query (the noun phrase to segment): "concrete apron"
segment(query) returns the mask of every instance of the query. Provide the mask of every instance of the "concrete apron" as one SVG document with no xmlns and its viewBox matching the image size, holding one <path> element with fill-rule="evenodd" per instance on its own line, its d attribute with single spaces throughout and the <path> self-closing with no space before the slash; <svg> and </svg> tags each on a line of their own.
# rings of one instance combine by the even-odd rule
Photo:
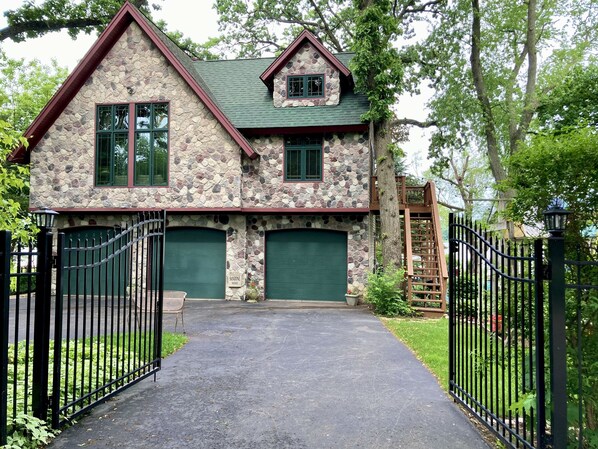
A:
<svg viewBox="0 0 598 449">
<path fill-rule="evenodd" d="M 488 447 L 464 415 L 442 391 L 436 380 L 407 349 L 390 334 L 378 320 L 365 309 L 311 304 L 271 303 L 249 304 L 233 302 L 199 301 L 186 303 L 185 325 L 190 341 L 183 349 L 165 360 L 155 383 L 149 379 L 136 385 L 99 407 L 57 437 L 49 448 L 196 448 L 283 449 L 362 448 L 366 449 L 427 448 L 459 449 Z M 165 324 L 165 330 L 174 330 L 173 321 Z"/>
</svg>

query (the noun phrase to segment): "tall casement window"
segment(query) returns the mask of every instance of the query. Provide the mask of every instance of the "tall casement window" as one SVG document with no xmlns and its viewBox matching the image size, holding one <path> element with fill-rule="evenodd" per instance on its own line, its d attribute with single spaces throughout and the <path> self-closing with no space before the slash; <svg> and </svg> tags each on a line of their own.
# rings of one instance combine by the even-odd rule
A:
<svg viewBox="0 0 598 449">
<path fill-rule="evenodd" d="M 132 105 L 102 105 L 97 107 L 96 146 L 96 186 L 164 186 L 168 184 L 168 103 L 145 103 Z M 134 119 L 132 126 L 129 118 L 133 113 Z M 133 161 L 133 166 L 131 171 L 129 161 Z"/>
<path fill-rule="evenodd" d="M 299 76 L 287 76 L 287 84 L 288 98 L 312 98 L 323 97 L 324 93 L 324 75 L 303 75 Z"/>
<path fill-rule="evenodd" d="M 318 181 L 322 180 L 322 137 L 293 136 L 285 137 L 285 181 Z"/>
<path fill-rule="evenodd" d="M 168 161 L 168 104 L 136 104 L 135 137 L 135 156 L 134 185 L 139 186 L 161 186 L 167 184 Z"/>
<path fill-rule="evenodd" d="M 97 106 L 96 149 L 96 185 L 101 186 L 128 186 L 129 119 L 129 105 L 108 105 L 108 106 Z"/>
</svg>

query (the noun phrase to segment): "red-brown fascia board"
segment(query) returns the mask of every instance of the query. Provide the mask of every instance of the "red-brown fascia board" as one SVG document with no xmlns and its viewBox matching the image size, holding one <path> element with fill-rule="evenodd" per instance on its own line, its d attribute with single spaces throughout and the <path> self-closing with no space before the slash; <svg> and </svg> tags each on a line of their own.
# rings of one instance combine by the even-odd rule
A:
<svg viewBox="0 0 598 449">
<path fill-rule="evenodd" d="M 328 215 L 343 214 L 369 214 L 370 208 L 268 208 L 167 208 L 163 209 L 159 208 L 59 208 L 51 208 L 60 214 L 97 214 L 132 213 L 156 211 L 164 210 L 168 213 L 207 214 L 248 214 L 257 215 L 261 214 L 268 215 L 300 215 L 313 214 L 320 215 L 324 214 Z M 31 212 L 36 209 L 30 208 Z"/>
<path fill-rule="evenodd" d="M 180 62 L 157 36 L 143 15 L 133 6 L 128 1 L 123 6 L 67 79 L 27 130 L 24 135 L 28 140 L 28 146 L 19 146 L 8 158 L 9 162 L 24 163 L 29 163 L 30 150 L 37 145 L 43 136 L 84 84 L 131 23 L 135 21 L 145 32 L 153 43 L 162 53 L 168 61 L 178 72 L 226 130 L 237 144 L 242 148 L 249 158 L 254 159 L 259 157 L 244 137 L 233 125 Z"/>
</svg>

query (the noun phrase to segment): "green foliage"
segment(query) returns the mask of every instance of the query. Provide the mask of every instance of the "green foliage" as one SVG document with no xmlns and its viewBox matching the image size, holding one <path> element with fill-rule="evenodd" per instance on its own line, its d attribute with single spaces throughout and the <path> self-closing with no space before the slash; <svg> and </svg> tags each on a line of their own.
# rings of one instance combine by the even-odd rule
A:
<svg viewBox="0 0 598 449">
<path fill-rule="evenodd" d="M 560 197 L 565 201 L 567 208 L 573 212 L 570 219 L 572 225 L 567 235 L 581 234 L 582 230 L 592 226 L 598 226 L 598 176 L 598 135 L 595 130 L 587 128 L 575 128 L 554 134 L 539 134 L 517 154 L 512 157 L 510 163 L 510 176 L 505 187 L 517 189 L 517 196 L 509 208 L 510 216 L 519 221 L 530 224 L 542 221 L 542 212 L 549 206 L 553 198 Z"/>
<path fill-rule="evenodd" d="M 282 2 L 275 0 L 215 0 L 215 8 L 219 15 L 219 25 L 222 32 L 222 43 L 229 52 L 233 52 L 238 57 L 258 57 L 266 53 L 279 53 L 304 29 L 311 31 L 329 47 L 338 52 L 347 50 L 353 37 L 354 11 L 350 0 L 300 0 L 292 2 Z"/>
<path fill-rule="evenodd" d="M 37 60 L 27 62 L 23 59 L 11 59 L 4 56 L 0 52 L 0 119 L 10 124 L 14 130 L 23 133 L 47 103 L 68 74 L 66 69 L 59 66 L 54 60 L 50 66 L 43 65 Z"/>
<path fill-rule="evenodd" d="M 9 26 L 0 33 L 0 41 L 9 38 L 16 42 L 20 42 L 30 38 L 34 38 L 42 36 L 49 32 L 66 29 L 71 37 L 75 38 L 81 32 L 88 34 L 92 32 L 101 32 L 121 7 L 125 0 L 88 0 L 84 2 L 69 0 L 46 0 L 40 3 L 29 1 L 23 3 L 21 7 L 3 12 Z M 134 0 L 131 2 L 146 13 L 150 13 L 150 6 L 148 0 Z M 158 9 L 159 5 L 153 4 L 152 9 Z"/>
<path fill-rule="evenodd" d="M 45 445 L 53 438 L 55 434 L 45 422 L 32 416 L 20 413 L 11 421 L 7 428 L 8 437 L 7 438 L 7 444 L 2 448 L 7 449 L 36 449 Z"/>
<path fill-rule="evenodd" d="M 403 89 L 403 68 L 402 59 L 397 49 L 393 46 L 393 42 L 400 34 L 399 23 L 393 13 L 393 2 L 389 0 L 374 0 L 357 13 L 355 24 L 355 36 L 353 44 L 354 57 L 351 62 L 351 69 L 356 79 L 356 89 L 365 94 L 370 102 L 370 109 L 361 119 L 378 123 L 388 120 L 393 116 L 391 106 L 396 102 L 397 96 Z M 356 0 L 355 4 L 357 9 L 362 1 Z"/>
<path fill-rule="evenodd" d="M 154 334 L 116 334 L 106 337 L 62 341 L 61 374 L 61 385 L 69 385 L 67 401 L 72 401 L 84 394 L 102 386 L 105 379 L 116 379 L 127 373 L 131 367 L 139 367 L 143 362 L 142 357 L 147 357 L 148 353 L 143 353 L 152 347 Z M 30 405 L 32 390 L 32 382 L 33 344 L 27 345 L 23 341 L 8 347 L 9 366 L 16 366 L 16 370 L 12 368 L 8 370 L 8 385 L 17 385 L 16 391 L 9 387 L 7 392 L 8 416 L 16 415 L 9 430 L 10 435 L 8 448 L 37 448 L 53 436 L 44 422 L 22 413 L 26 400 Z M 187 335 L 162 332 L 162 357 L 166 357 L 174 353 L 187 343 L 188 339 Z M 53 347 L 54 342 L 50 341 L 49 379 L 51 392 L 54 354 Z M 122 385 L 126 381 L 122 381 L 110 387 L 114 389 Z M 81 372 L 86 372 L 85 380 L 81 381 Z M 75 372 L 79 376 L 75 382 Z M 145 346 L 139 342 L 146 342 Z M 24 390 L 27 383 L 28 389 Z"/>
<path fill-rule="evenodd" d="M 403 289 L 403 284 L 405 280 L 404 270 L 398 269 L 388 269 L 378 273 L 373 273 L 368 276 L 368 282 L 365 297 L 366 302 L 372 304 L 374 308 L 374 312 L 383 316 L 413 316 L 417 314 L 404 298 Z"/>
<path fill-rule="evenodd" d="M 13 149 L 19 144 L 23 145 L 27 144 L 26 140 L 22 137 L 6 122 L 0 119 L 0 229 L 12 231 L 13 240 L 19 240 L 25 242 L 31 238 L 35 229 L 33 224 L 18 197 L 28 191 L 29 185 L 28 175 L 30 167 L 19 165 L 7 164 L 5 161 Z"/>
</svg>

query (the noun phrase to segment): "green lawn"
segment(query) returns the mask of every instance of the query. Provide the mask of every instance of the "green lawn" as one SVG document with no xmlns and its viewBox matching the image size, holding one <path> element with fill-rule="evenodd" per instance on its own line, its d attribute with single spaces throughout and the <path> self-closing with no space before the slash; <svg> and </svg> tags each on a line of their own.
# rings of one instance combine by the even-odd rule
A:
<svg viewBox="0 0 598 449">
<path fill-rule="evenodd" d="M 163 358 L 173 354 L 175 352 L 182 348 L 188 341 L 188 337 L 186 335 L 178 333 L 173 333 L 164 331 L 162 337 L 162 356 Z"/>
<path fill-rule="evenodd" d="M 386 327 L 400 340 L 407 345 L 416 356 L 437 378 L 441 386 L 444 390 L 448 390 L 448 318 L 432 319 L 410 318 L 380 318 Z"/>
</svg>

